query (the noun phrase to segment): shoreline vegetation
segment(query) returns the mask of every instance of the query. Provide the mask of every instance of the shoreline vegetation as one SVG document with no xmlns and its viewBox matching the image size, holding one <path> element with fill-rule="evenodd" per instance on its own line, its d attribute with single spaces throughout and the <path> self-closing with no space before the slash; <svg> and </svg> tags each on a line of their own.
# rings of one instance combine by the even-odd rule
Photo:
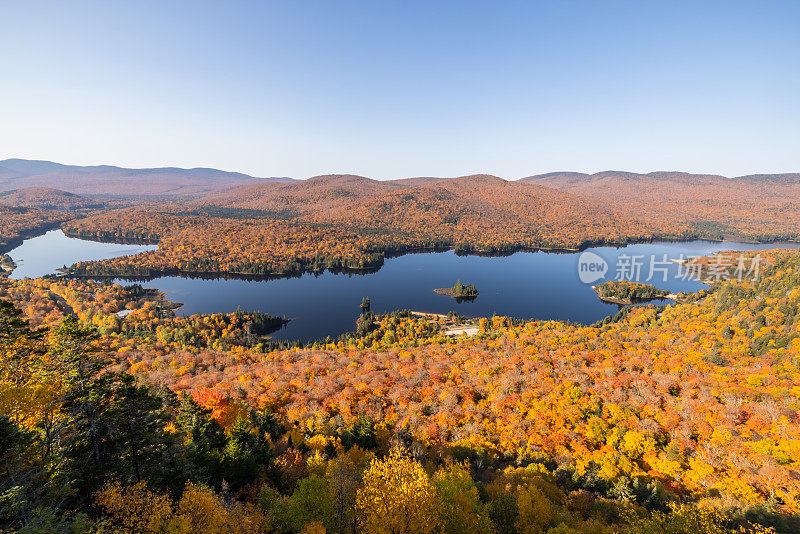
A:
<svg viewBox="0 0 800 534">
<path fill-rule="evenodd" d="M 633 236 L 622 239 L 584 239 L 571 246 L 554 246 L 517 244 L 501 247 L 480 248 L 466 242 L 437 243 L 433 245 L 382 247 L 373 251 L 382 253 L 387 258 L 416 253 L 439 252 L 454 250 L 457 255 L 503 256 L 521 252 L 572 253 L 581 252 L 589 248 L 603 246 L 618 248 L 636 244 L 648 244 L 662 242 L 687 242 L 696 240 L 721 243 L 728 242 L 747 244 L 800 243 L 800 239 L 794 233 L 782 235 L 769 235 L 750 237 L 734 234 L 720 236 L 707 234 L 703 232 L 687 232 L 671 233 L 667 232 L 643 238 Z M 88 231 L 68 227 L 66 223 L 76 223 L 83 220 L 79 218 L 56 223 L 35 229 L 22 236 L 21 240 L 34 238 L 54 229 L 60 229 L 68 237 L 103 243 L 120 244 L 159 245 L 163 236 L 157 234 L 124 236 L 104 230 Z M 352 231 L 358 231 L 357 227 Z"/>
<path fill-rule="evenodd" d="M 0 254 L 0 276 L 6 276 L 15 270 L 17 266 L 13 260 L 9 255 L 5 254 Z"/>
<path fill-rule="evenodd" d="M 678 301 L 678 296 L 667 290 L 660 289 L 652 285 L 624 280 L 609 281 L 602 284 L 592 286 L 592 288 L 597 294 L 600 299 L 605 302 L 622 305 L 630 305 L 647 302 L 652 300 L 667 299 Z"/>
<path fill-rule="evenodd" d="M 26 240 L 38 237 L 52 230 L 61 229 L 62 224 L 66 221 L 61 220 L 57 222 L 50 222 L 28 229 L 19 231 L 12 237 L 0 235 L 0 254 L 4 255 L 23 244 Z"/>
<path fill-rule="evenodd" d="M 250 276 L 287 275 L 333 268 L 354 272 L 379 268 L 385 258 L 410 253 L 452 249 L 457 255 L 504 256 L 521 251 L 574 253 L 593 246 L 620 246 L 664 240 L 706 239 L 720 241 L 736 236 L 739 240 L 764 242 L 799 238 L 800 220 L 788 219 L 774 204 L 774 198 L 794 198 L 797 194 L 781 181 L 770 186 L 769 196 L 763 193 L 764 186 L 751 180 L 741 182 L 763 196 L 757 224 L 727 218 L 741 195 L 727 202 L 700 204 L 689 210 L 681 203 L 665 206 L 661 190 L 665 183 L 691 188 L 682 174 L 671 176 L 641 176 L 652 195 L 643 197 L 635 191 L 605 199 L 594 191 L 564 192 L 575 184 L 544 181 L 545 176 L 524 181 L 508 181 L 487 174 L 429 181 L 381 182 L 354 175 L 328 175 L 285 184 L 254 184 L 201 198 L 188 203 L 149 204 L 105 211 L 63 225 L 66 235 L 97 240 L 140 240 L 158 244 L 158 250 L 122 260 L 116 259 L 78 264 L 73 270 L 76 275 L 154 276 L 183 273 Z M 727 191 L 720 182 L 715 184 L 721 195 Z M 627 185 L 627 174 L 617 178 Z"/>
<path fill-rule="evenodd" d="M 167 299 L 167 293 L 159 289 L 144 287 L 139 284 L 135 283 L 123 286 L 126 291 L 128 291 L 133 299 L 142 299 L 154 303 L 156 309 L 166 312 L 167 316 L 174 317 L 174 311 L 183 306 L 183 303 Z"/>
<path fill-rule="evenodd" d="M 250 324 L 252 334 L 256 336 L 263 336 L 276 331 L 291 321 L 291 319 L 284 316 L 275 316 L 257 311 L 248 311 L 237 308 L 234 314 L 240 321 Z M 133 285 L 124 286 L 126 290 L 130 291 L 134 297 L 145 297 L 146 300 L 154 302 L 157 308 L 164 310 L 172 317 L 174 317 L 174 311 L 182 307 L 183 303 L 167 299 L 167 293 L 158 289 L 144 287 L 138 284 L 131 284 Z"/>
<path fill-rule="evenodd" d="M 232 344 L 237 344 L 251 349 L 259 345 L 274 343 L 270 335 L 283 327 L 290 322 L 291 318 L 270 315 L 259 311 L 246 311 L 239 308 L 233 313 L 197 314 L 182 316 L 176 316 L 175 311 L 184 305 L 179 302 L 169 300 L 166 293 L 157 289 L 144 287 L 138 284 L 122 286 L 134 300 L 150 303 L 156 322 L 152 325 L 146 326 L 141 332 L 158 334 L 159 325 L 171 330 L 171 334 L 161 334 L 173 338 L 182 336 L 174 330 L 184 327 L 186 323 L 203 317 L 212 318 L 221 318 L 230 332 L 221 336 Z M 119 317 L 123 319 L 133 311 L 128 309 L 115 313 Z M 238 333 L 234 333 L 237 324 L 242 330 Z M 197 341 L 186 343 L 192 346 L 198 346 Z"/>
<path fill-rule="evenodd" d="M 797 240 L 789 238 L 754 240 L 732 236 L 717 238 L 698 236 L 685 236 L 679 237 L 659 236 L 650 239 L 611 241 L 585 243 L 575 248 L 518 247 L 502 251 L 494 251 L 470 249 L 462 245 L 398 248 L 370 253 L 375 257 L 373 263 L 363 266 L 329 265 L 324 262 L 311 262 L 306 266 L 299 266 L 293 269 L 262 272 L 183 269 L 179 268 L 162 269 L 139 266 L 135 269 L 122 269 L 104 264 L 106 260 L 82 262 L 88 264 L 78 269 L 79 263 L 58 270 L 61 276 L 101 280 L 118 278 L 129 281 L 146 281 L 165 276 L 172 276 L 207 279 L 237 279 L 253 281 L 299 277 L 307 273 L 320 274 L 325 272 L 340 273 L 369 274 L 377 272 L 383 265 L 385 259 L 397 258 L 408 254 L 453 251 L 459 255 L 472 255 L 486 257 L 505 257 L 521 252 L 541 252 L 559 254 L 574 254 L 592 247 L 601 246 L 620 248 L 631 245 L 665 242 L 686 242 L 697 240 L 712 242 L 723 242 L 727 240 L 737 243 L 763 244 L 784 242 L 796 244 Z M 69 231 L 62 226 L 61 229 L 67 237 L 108 244 L 123 244 L 158 245 L 160 240 L 105 235 L 101 237 L 80 232 Z M 38 237 L 53 229 L 59 229 L 59 225 L 40 229 L 41 230 L 16 241 L 13 248 L 20 245 L 26 240 Z M 5 271 L 7 276 L 12 271 Z"/>
<path fill-rule="evenodd" d="M 623 248 L 630 245 L 649 244 L 661 242 L 688 242 L 696 240 L 721 243 L 727 240 L 743 244 L 797 243 L 797 239 L 773 239 L 753 241 L 743 238 L 733 238 L 717 239 L 700 236 L 680 237 L 660 236 L 652 239 L 589 242 L 573 248 L 558 247 L 556 248 L 519 246 L 501 250 L 473 249 L 457 245 L 421 247 L 402 247 L 366 253 L 368 257 L 356 265 L 334 258 L 316 258 L 312 261 L 297 264 L 288 269 L 266 270 L 260 265 L 247 266 L 251 270 L 213 270 L 170 268 L 159 268 L 142 265 L 132 269 L 128 269 L 105 265 L 104 260 L 89 262 L 79 268 L 74 264 L 65 272 L 68 276 L 80 278 L 123 278 L 133 280 L 148 280 L 165 276 L 197 277 L 202 278 L 226 278 L 250 280 L 263 280 L 298 277 L 307 273 L 320 274 L 325 272 L 340 273 L 369 274 L 376 272 L 384 265 L 386 259 L 398 258 L 410 254 L 453 251 L 459 256 L 505 257 L 522 252 L 534 253 L 541 252 L 552 254 L 575 254 L 593 247 L 603 247 Z M 64 231 L 66 237 L 113 244 L 161 244 L 157 241 L 141 240 L 130 238 L 100 239 Z M 35 235 L 27 238 L 39 237 Z"/>
</svg>

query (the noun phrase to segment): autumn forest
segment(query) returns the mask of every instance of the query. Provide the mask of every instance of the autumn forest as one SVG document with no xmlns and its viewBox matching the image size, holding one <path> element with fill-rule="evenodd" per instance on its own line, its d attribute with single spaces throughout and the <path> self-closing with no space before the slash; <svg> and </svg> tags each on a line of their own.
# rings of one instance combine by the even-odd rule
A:
<svg viewBox="0 0 800 534">
<path fill-rule="evenodd" d="M 65 266 L 67 271 L 36 278 L 0 278 L 0 531 L 39 532 L 387 533 L 787 533 L 800 531 L 800 252 L 778 249 L 760 253 L 761 272 L 706 281 L 705 289 L 658 303 L 643 302 L 669 294 L 659 287 L 623 282 L 597 286 L 597 295 L 626 306 L 595 325 L 499 316 L 462 318 L 405 311 L 374 315 L 366 298 L 351 334 L 304 342 L 281 342 L 269 335 L 290 319 L 247 310 L 189 315 L 140 281 L 163 274 L 244 277 L 261 280 L 307 272 L 371 272 L 405 252 L 455 250 L 456 254 L 502 256 L 521 251 L 576 252 L 589 246 L 697 239 L 768 243 L 800 239 L 799 175 L 725 176 L 610 172 L 592 175 L 556 173 L 511 181 L 488 175 L 379 181 L 352 175 L 264 181 L 233 176 L 218 188 L 185 180 L 179 193 L 101 195 L 91 188 L 77 193 L 35 186 L 0 193 L 0 254 L 53 227 L 81 240 L 158 244 L 158 250 Z M 475 286 L 456 279 L 446 296 L 480 298 Z M 475 334 L 446 335 L 464 322 Z"/>
</svg>

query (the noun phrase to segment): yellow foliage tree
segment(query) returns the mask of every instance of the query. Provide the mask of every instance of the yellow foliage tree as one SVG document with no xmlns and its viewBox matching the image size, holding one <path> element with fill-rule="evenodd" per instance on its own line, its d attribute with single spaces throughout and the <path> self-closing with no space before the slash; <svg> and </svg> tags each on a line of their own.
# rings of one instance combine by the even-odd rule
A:
<svg viewBox="0 0 800 534">
<path fill-rule="evenodd" d="M 118 482 L 107 484 L 95 497 L 96 504 L 112 517 L 115 526 L 124 532 L 154 533 L 167 532 L 174 523 L 172 504 L 168 497 L 149 491 L 143 481 L 124 489 Z"/>
<path fill-rule="evenodd" d="M 528 534 L 532 534 L 544 532 L 552 521 L 554 516 L 553 506 L 541 490 L 535 484 L 529 484 L 525 487 L 520 489 L 517 500 L 519 512 L 519 517 L 516 524 L 518 531 Z"/>
<path fill-rule="evenodd" d="M 373 460 L 364 477 L 363 487 L 359 490 L 357 498 L 357 507 L 361 516 L 364 532 L 375 534 L 431 533 L 437 527 L 436 495 L 428 475 L 420 464 L 404 455 L 401 451 L 394 449 L 385 460 Z"/>
<path fill-rule="evenodd" d="M 489 533 L 493 530 L 491 522 L 480 501 L 477 489 L 468 470 L 461 464 L 450 464 L 440 469 L 434 476 L 433 483 L 438 499 L 443 531 L 447 534 L 474 534 Z"/>
<path fill-rule="evenodd" d="M 115 482 L 106 485 L 95 497 L 96 504 L 108 514 L 116 531 L 135 533 L 157 533 L 186 534 L 200 532 L 207 534 L 253 534 L 264 532 L 266 528 L 266 519 L 254 506 L 238 504 L 228 505 L 208 487 L 200 484 L 188 483 L 176 506 L 166 495 L 149 491 L 143 481 L 126 488 Z"/>
</svg>

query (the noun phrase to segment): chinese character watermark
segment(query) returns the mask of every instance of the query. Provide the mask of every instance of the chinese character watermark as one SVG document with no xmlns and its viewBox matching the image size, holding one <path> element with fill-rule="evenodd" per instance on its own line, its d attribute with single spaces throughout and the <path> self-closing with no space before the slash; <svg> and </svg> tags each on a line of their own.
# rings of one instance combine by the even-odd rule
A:
<svg viewBox="0 0 800 534">
<path fill-rule="evenodd" d="M 707 256 L 694 256 L 671 259 L 665 253 L 659 256 L 655 254 L 620 254 L 617 258 L 614 267 L 614 280 L 621 281 L 652 282 L 668 282 L 671 272 L 675 279 L 686 281 L 699 281 L 709 283 L 731 280 L 748 280 L 757 281 L 761 268 L 761 255 L 720 253 Z M 584 283 L 589 284 L 604 278 L 610 270 L 608 262 L 597 254 L 588 251 L 580 254 L 578 268 L 579 279 Z"/>
</svg>

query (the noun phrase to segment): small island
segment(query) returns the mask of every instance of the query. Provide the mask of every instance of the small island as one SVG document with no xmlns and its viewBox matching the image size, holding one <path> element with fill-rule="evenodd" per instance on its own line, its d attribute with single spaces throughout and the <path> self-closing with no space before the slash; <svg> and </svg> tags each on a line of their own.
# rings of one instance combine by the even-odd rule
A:
<svg viewBox="0 0 800 534">
<path fill-rule="evenodd" d="M 630 305 L 656 299 L 670 298 L 670 292 L 667 290 L 662 290 L 652 285 L 624 280 L 606 282 L 598 286 L 592 286 L 600 299 L 606 302 L 624 305 Z"/>
<path fill-rule="evenodd" d="M 433 289 L 436 293 L 452 297 L 456 299 L 458 303 L 465 300 L 474 300 L 478 295 L 478 291 L 474 284 L 463 284 L 459 279 L 452 288 L 443 288 Z"/>
</svg>

